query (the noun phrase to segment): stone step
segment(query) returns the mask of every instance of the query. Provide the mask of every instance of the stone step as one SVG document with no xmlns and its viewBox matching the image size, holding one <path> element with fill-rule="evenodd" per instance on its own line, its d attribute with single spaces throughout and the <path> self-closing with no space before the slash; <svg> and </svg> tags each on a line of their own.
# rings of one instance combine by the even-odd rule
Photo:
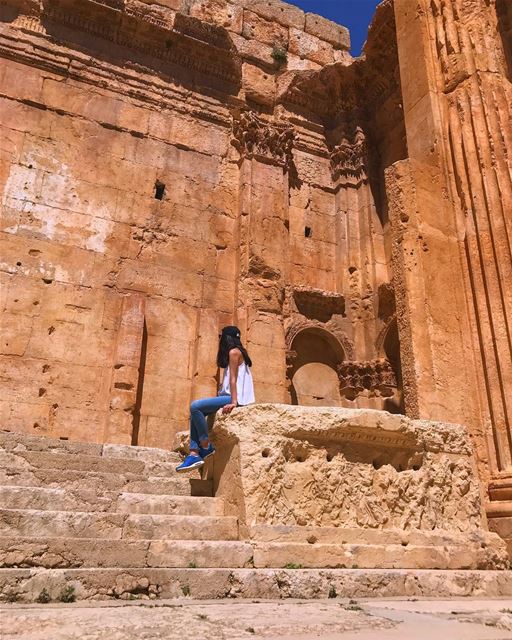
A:
<svg viewBox="0 0 512 640">
<path fill-rule="evenodd" d="M 87 472 L 75 470 L 37 469 L 20 471 L 3 467 L 0 471 L 0 486 L 27 486 L 64 488 L 70 490 L 86 489 L 102 497 L 107 492 L 117 491 L 161 495 L 174 495 L 213 496 L 212 480 L 202 480 L 197 477 L 179 475 L 169 478 L 131 474 L 124 474 L 100 472 Z"/>
<path fill-rule="evenodd" d="M 126 445 L 88 443 L 57 439 L 0 430 L 0 449 L 15 453 L 33 451 L 67 454 L 82 456 L 93 456 L 107 458 L 122 458 L 138 460 L 148 462 L 175 462 L 179 460 L 179 456 L 173 452 L 161 449 Z"/>
<path fill-rule="evenodd" d="M 74 470 L 86 473 L 109 473 L 123 475 L 129 474 L 155 476 L 169 478 L 178 476 L 175 469 L 181 459 L 178 455 L 175 460 L 164 462 L 148 462 L 143 460 L 114 457 L 107 458 L 96 456 L 39 451 L 8 452 L 0 449 L 0 466 L 5 469 L 22 471 L 41 470 Z"/>
<path fill-rule="evenodd" d="M 444 547 L 435 547 L 426 545 L 378 544 L 336 544 L 280 542 L 253 542 L 254 548 L 253 564 L 256 568 L 292 567 L 299 568 L 372 568 L 379 565 L 383 568 L 400 568 L 437 569 L 441 570 L 462 568 L 467 569 L 477 569 L 481 567 L 492 566 L 498 569 L 506 569 L 508 565 L 498 553 L 492 548 L 481 546 L 480 542 L 475 543 L 461 538 L 459 545 L 448 545 Z"/>
<path fill-rule="evenodd" d="M 141 539 L 146 540 L 238 540 L 238 525 L 236 517 L 217 516 L 211 517 L 195 516 L 104 513 L 4 509 L 0 509 L 0 535 L 11 536 L 36 537 L 40 539 L 53 538 L 103 538 L 111 540 Z"/>
<path fill-rule="evenodd" d="M 98 567 L 153 567 L 172 568 L 197 567 L 208 568 L 252 566 L 253 549 L 250 544 L 236 541 L 180 540 L 122 540 L 59 538 L 49 538 L 43 541 L 39 538 L 1 536 L 0 541 L 0 568 L 17 567 L 71 568 Z"/>
<path fill-rule="evenodd" d="M 224 502 L 222 498 L 210 497 L 202 497 L 198 494 L 191 496 L 179 496 L 157 495 L 138 493 L 121 493 L 118 500 L 116 511 L 122 513 L 139 514 L 209 516 L 224 516 Z M 212 493 L 211 481 L 194 480 L 194 484 L 206 487 Z"/>
<path fill-rule="evenodd" d="M 6 509 L 26 509 L 93 512 L 105 512 L 174 515 L 219 516 L 224 514 L 223 503 L 222 499 L 210 497 L 154 495 L 141 493 L 127 493 L 111 491 L 107 491 L 100 495 L 93 491 L 85 489 L 68 490 L 59 488 L 12 486 L 0 486 L 0 505 Z"/>
<path fill-rule="evenodd" d="M 77 600 L 142 599 L 174 599 L 186 597 L 194 599 L 219 599 L 224 598 L 269 599 L 384 598 L 512 597 L 512 571 L 477 571 L 463 570 L 455 571 L 370 569 L 362 570 L 340 569 L 329 570 L 301 569 L 296 570 L 220 568 L 215 569 L 183 568 L 171 568 L 37 569 L 0 569 L 0 599 L 4 601 L 35 602 L 45 588 L 52 601 L 60 601 L 72 594 Z"/>
<path fill-rule="evenodd" d="M 360 528 L 303 526 L 293 525 L 254 525 L 248 528 L 248 538 L 254 541 L 267 543 L 298 543 L 338 545 L 343 544 L 362 544 L 362 533 Z M 468 530 L 465 538 L 461 538 L 460 534 L 441 530 L 426 530 L 410 529 L 406 530 L 392 529 L 365 529 L 364 534 L 364 545 L 400 545 L 406 547 L 410 545 L 421 546 L 465 546 L 469 542 L 485 546 L 489 538 L 489 534 L 481 529 Z"/>
<path fill-rule="evenodd" d="M 239 567 L 249 565 L 256 568 L 285 568 L 296 569 L 307 568 L 326 569 L 345 568 L 360 569 L 373 568 L 377 561 L 387 564 L 389 569 L 406 569 L 410 568 L 443 570 L 460 568 L 477 569 L 481 566 L 493 566 L 487 555 L 488 549 L 473 549 L 466 547 L 447 547 L 443 549 L 415 546 L 405 548 L 400 545 L 339 545 L 283 543 L 251 543 L 230 541 L 182 540 L 93 539 L 22 537 L 13 535 L 0 538 L 0 567 L 26 567 L 37 566 L 51 568 L 96 567 L 187 567 L 191 562 L 200 567 Z M 498 569 L 503 567 L 496 560 L 494 564 Z"/>
</svg>

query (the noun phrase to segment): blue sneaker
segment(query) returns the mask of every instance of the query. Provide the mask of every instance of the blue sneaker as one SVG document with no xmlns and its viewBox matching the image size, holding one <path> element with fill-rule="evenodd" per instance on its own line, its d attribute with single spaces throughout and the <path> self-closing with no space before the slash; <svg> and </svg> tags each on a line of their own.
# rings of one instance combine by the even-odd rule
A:
<svg viewBox="0 0 512 640">
<path fill-rule="evenodd" d="M 210 442 L 207 448 L 200 448 L 199 450 L 199 454 L 201 458 L 203 461 L 214 454 L 215 454 L 215 448 Z"/>
<path fill-rule="evenodd" d="M 201 457 L 195 454 L 189 454 L 185 459 L 177 468 L 176 466 L 176 472 L 186 472 L 194 470 L 199 468 L 205 464 Z"/>
</svg>

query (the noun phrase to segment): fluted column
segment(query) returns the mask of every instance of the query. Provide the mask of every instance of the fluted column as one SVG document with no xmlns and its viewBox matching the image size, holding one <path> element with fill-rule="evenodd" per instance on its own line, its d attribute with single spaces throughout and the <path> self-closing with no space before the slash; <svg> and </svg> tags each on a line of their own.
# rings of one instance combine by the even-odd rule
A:
<svg viewBox="0 0 512 640">
<path fill-rule="evenodd" d="M 454 201 L 450 147 L 448 142 L 446 98 L 441 81 L 432 10 L 428 0 L 394 0 L 400 74 L 408 158 L 397 163 L 387 170 L 386 186 L 390 220 L 393 231 L 393 267 L 401 348 L 405 402 L 408 411 L 421 418 L 445 420 L 467 424 L 474 438 L 482 470 L 487 469 L 487 447 L 478 396 L 478 355 L 471 337 L 471 321 L 468 304 L 469 293 L 465 285 L 466 261 L 464 246 L 464 219 Z"/>
<path fill-rule="evenodd" d="M 481 356 L 480 397 L 484 415 L 490 422 L 491 430 L 489 441 L 491 471 L 499 476 L 512 473 L 512 274 L 512 164 L 509 157 L 512 144 L 511 100 L 512 88 L 506 76 L 505 58 L 497 26 L 497 16 L 494 4 L 481 0 L 465 3 L 460 0 L 432 0 L 431 24 L 439 57 L 439 75 L 446 98 L 448 110 L 447 126 L 454 185 L 463 215 L 464 235 L 475 349 Z"/>
</svg>

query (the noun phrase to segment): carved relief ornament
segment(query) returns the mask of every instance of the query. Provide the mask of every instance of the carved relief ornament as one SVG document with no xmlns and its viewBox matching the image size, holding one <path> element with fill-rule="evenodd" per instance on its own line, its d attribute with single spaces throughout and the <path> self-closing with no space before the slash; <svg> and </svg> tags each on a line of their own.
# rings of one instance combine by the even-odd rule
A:
<svg viewBox="0 0 512 640">
<path fill-rule="evenodd" d="M 242 157 L 251 158 L 257 158 L 289 169 L 293 163 L 293 156 L 292 151 L 295 138 L 295 132 L 292 126 L 286 123 L 267 122 L 249 111 L 245 111 L 237 118 L 233 120 L 233 138 L 232 143 L 237 149 Z"/>
<path fill-rule="evenodd" d="M 241 80 L 241 60 L 227 30 L 222 27 L 205 23 L 196 18 L 167 10 L 157 5 L 144 8 L 143 4 L 126 0 L 46 0 L 39 2 L 32 0 L 1 0 L 0 4 L 11 7 L 20 14 L 21 25 L 15 24 L 36 32 L 44 32 L 44 26 L 47 22 L 66 26 L 107 40 L 113 43 L 178 66 L 189 68 L 209 76 L 215 76 L 237 87 Z M 24 17 L 30 4 L 29 23 Z"/>
<path fill-rule="evenodd" d="M 338 366 L 338 374 L 340 382 L 340 391 L 347 399 L 354 400 L 360 394 L 366 390 L 373 396 L 389 397 L 393 395 L 397 387 L 397 380 L 396 375 L 389 361 L 384 358 L 368 361 L 349 362 L 344 362 Z"/>
<path fill-rule="evenodd" d="M 331 153 L 331 167 L 333 175 L 336 180 L 339 176 L 360 178 L 367 175 L 368 148 L 365 136 L 362 130 L 358 128 L 352 141 L 344 138 L 340 144 L 334 147 Z"/>
</svg>

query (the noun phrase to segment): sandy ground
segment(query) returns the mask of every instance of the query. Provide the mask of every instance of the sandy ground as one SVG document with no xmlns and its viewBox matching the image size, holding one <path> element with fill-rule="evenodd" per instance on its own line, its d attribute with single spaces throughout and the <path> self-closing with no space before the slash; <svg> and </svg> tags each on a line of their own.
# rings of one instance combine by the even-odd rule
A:
<svg viewBox="0 0 512 640">
<path fill-rule="evenodd" d="M 235 640 L 249 638 L 259 638 L 267 640 L 375 640 L 512 640 L 512 600 L 362 600 L 358 602 L 338 599 L 319 601 L 265 601 L 229 600 L 200 602 L 190 600 L 149 602 L 89 603 L 35 605 L 5 604 L 0 607 L 0 640 L 166 640 L 183 639 L 206 640 Z"/>
</svg>

